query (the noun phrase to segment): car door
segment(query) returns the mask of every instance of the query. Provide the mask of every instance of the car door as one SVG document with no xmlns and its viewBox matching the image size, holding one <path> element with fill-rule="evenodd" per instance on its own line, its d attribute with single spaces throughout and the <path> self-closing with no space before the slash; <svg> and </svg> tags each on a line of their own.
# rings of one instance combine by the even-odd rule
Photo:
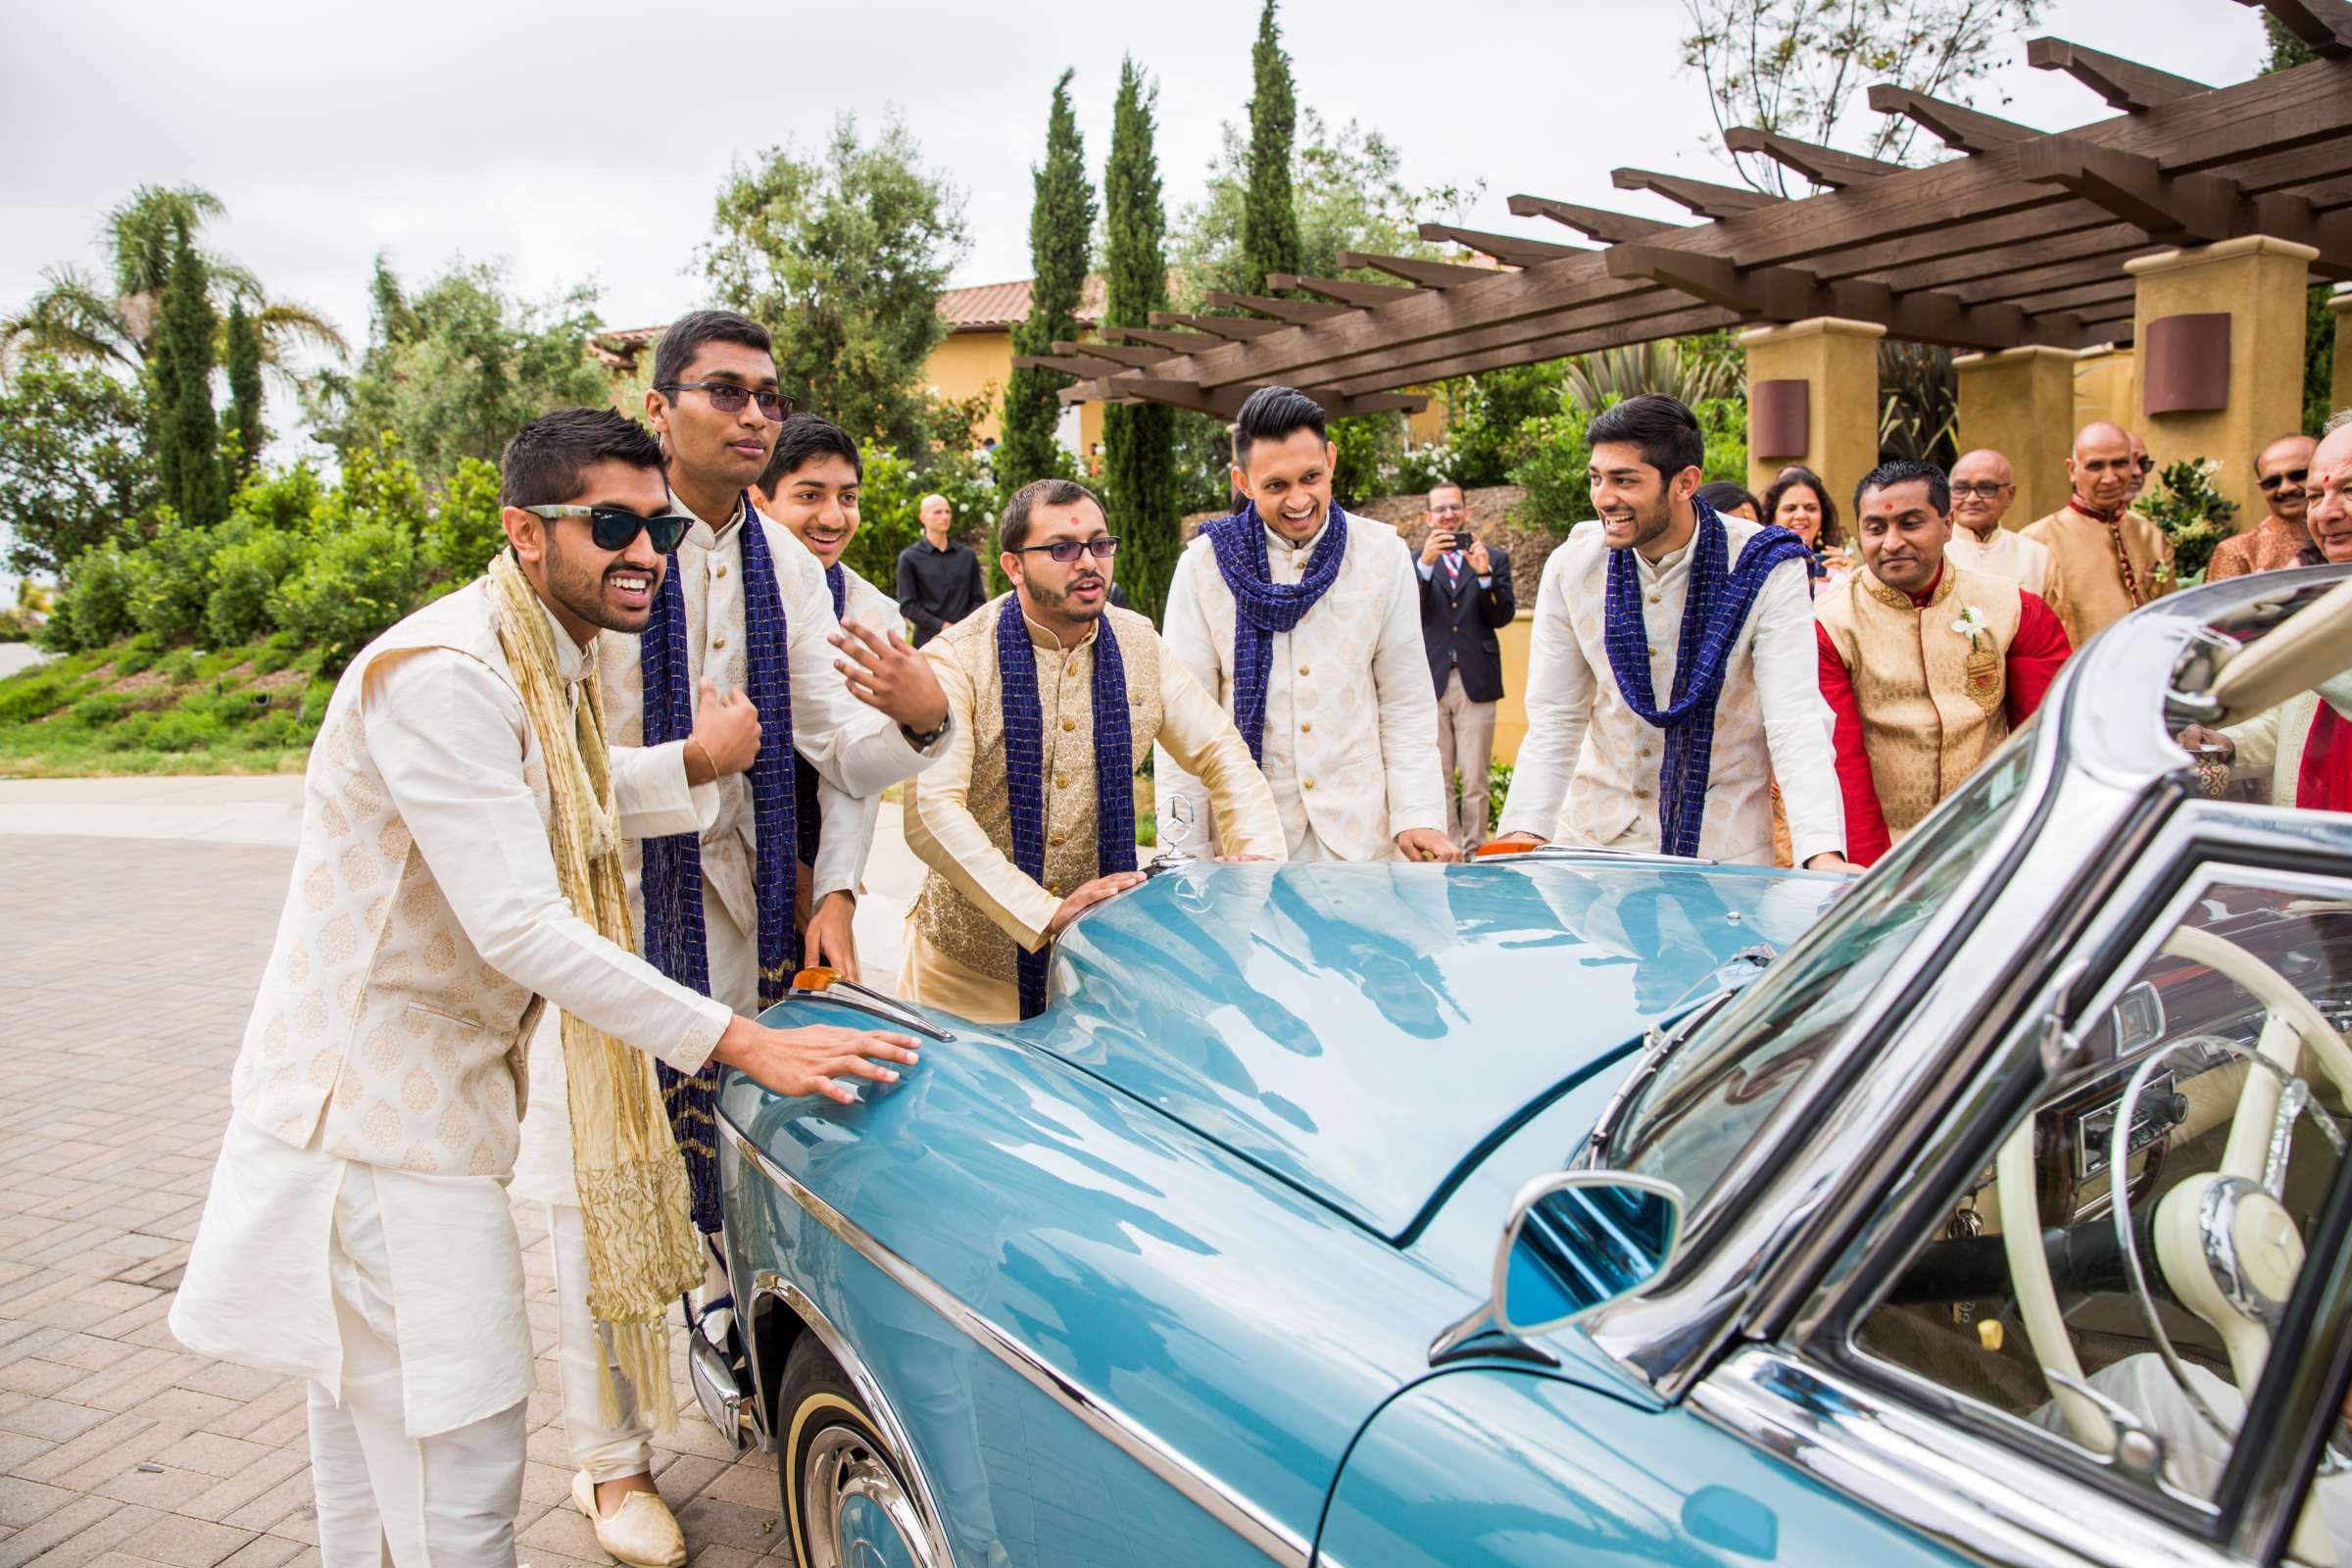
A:
<svg viewBox="0 0 2352 1568">
<path fill-rule="evenodd" d="M 2352 1367 L 2352 1167 L 2344 1154 L 2352 1093 L 2352 884 L 2334 826 L 2278 813 L 2205 808 L 2166 840 L 2169 864 L 2144 899 L 2093 925 L 2058 971 L 2081 1006 L 2020 1018 L 1816 1296 L 1773 1343 L 1740 1349 L 1691 1391 L 1693 1410 L 1881 1516 L 1994 1562 L 2206 1563 L 2352 1561 L 2352 1470 L 2343 1408 Z"/>
</svg>

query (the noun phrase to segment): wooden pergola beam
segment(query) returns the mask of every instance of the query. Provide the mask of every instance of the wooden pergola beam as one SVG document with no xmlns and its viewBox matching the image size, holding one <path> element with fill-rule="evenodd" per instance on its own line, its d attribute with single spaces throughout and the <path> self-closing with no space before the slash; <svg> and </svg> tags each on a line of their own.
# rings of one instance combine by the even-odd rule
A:
<svg viewBox="0 0 2352 1568">
<path fill-rule="evenodd" d="M 1967 106 L 1951 103 L 1891 83 L 1880 83 L 1868 87 L 1868 105 L 1874 112 L 1906 118 L 1958 153 L 1977 154 L 2044 134 L 2038 130 L 1983 113 Z"/>
<path fill-rule="evenodd" d="M 1191 381 L 1130 376 L 1103 388 L 1085 382 L 1061 390 L 1056 397 L 1065 405 L 1088 401 L 1153 402 L 1231 418 L 1255 387 L 1243 385 L 1209 388 Z M 1381 391 L 1352 394 L 1317 385 L 1299 388 L 1312 394 L 1328 416 L 1341 416 L 1382 413 L 1418 413 L 1428 407 L 1427 395 Z"/>
<path fill-rule="evenodd" d="M 1088 379 L 1111 375 L 1134 368 L 1123 362 L 1089 355 L 1031 355 L 1013 356 L 1011 363 L 1012 368 L 1038 368 L 1054 370 Z"/>
<path fill-rule="evenodd" d="M 1760 154 L 1804 177 L 1816 186 L 1833 189 L 1843 188 L 1901 172 L 1904 166 L 1863 157 L 1754 127 L 1733 127 L 1724 133 L 1725 148 L 1735 154 Z"/>
<path fill-rule="evenodd" d="M 1413 291 L 1407 286 L 1284 273 L 1269 273 L 1266 278 L 1267 287 L 1279 290 L 1301 290 L 1313 293 L 1344 306 L 1377 306 Z"/>
<path fill-rule="evenodd" d="M 1166 358 L 1165 351 L 1152 347 L 1129 347 L 1098 341 L 1078 341 L 1056 340 L 1052 344 L 1053 353 L 1058 356 L 1088 357 L 1108 360 L 1122 365 L 1139 368 L 1155 364 Z"/>
<path fill-rule="evenodd" d="M 1168 312 L 1152 312 L 1149 318 L 1154 325 L 1190 327 L 1212 337 L 1237 342 L 1247 342 L 1283 328 L 1284 323 L 1250 318 L 1219 317 Z"/>
<path fill-rule="evenodd" d="M 2237 0 L 2242 5 L 2266 11 L 2301 42 L 2323 58 L 2337 58 L 2352 52 L 2352 6 L 2341 0 Z"/>
<path fill-rule="evenodd" d="M 1700 217 L 1721 220 L 1779 203 L 1782 199 L 1740 187 L 1727 186 L 1667 173 L 1632 168 L 1619 168 L 1610 172 L 1615 189 L 1646 191 L 1665 197 Z"/>
<path fill-rule="evenodd" d="M 1610 325 L 1588 327 L 1530 340 L 1510 348 L 1455 351 L 1444 345 L 1428 345 L 1432 355 L 1415 362 L 1406 373 L 1418 385 L 1485 371 L 1736 325 L 1740 317 L 1710 308 L 1686 306 L 1672 314 Z M 1375 378 L 1327 382 L 1337 390 L 1369 389 L 1386 381 L 1385 375 Z"/>
<path fill-rule="evenodd" d="M 1568 256 L 1591 254 L 1589 248 L 1531 239 L 1520 236 L 1471 229 L 1425 221 L 1418 227 L 1418 237 L 1430 243 L 1451 243 L 1494 258 L 1508 265 L 1524 267 Z"/>
<path fill-rule="evenodd" d="M 2116 110 L 2137 114 L 2214 90 L 2205 84 L 2053 37 L 2041 37 L 2028 42 L 2027 59 L 2032 68 L 2063 72 L 2091 89 Z"/>
<path fill-rule="evenodd" d="M 1205 303 L 1216 308 L 1249 310 L 1282 322 L 1299 324 L 1324 320 L 1347 313 L 1351 307 L 1251 295 L 1212 292 L 1205 296 Z"/>
<path fill-rule="evenodd" d="M 1496 275 L 1497 269 L 1472 267 L 1459 264 L 1342 250 L 1336 260 L 1342 268 L 1378 270 L 1403 279 L 1415 286 L 1441 288 L 1458 283 L 1486 279 Z"/>
<path fill-rule="evenodd" d="M 1109 326 L 1102 329 L 1105 335 L 1155 346 L 1164 350 L 1188 354 L 1198 349 L 1213 346 L 1215 341 L 1198 332 L 1167 331 L 1129 326 Z"/>
<path fill-rule="evenodd" d="M 1604 245 L 1679 232 L 1686 225 L 1526 194 L 1509 196 L 1507 208 L 1514 217 L 1542 217 L 1572 228 Z"/>
<path fill-rule="evenodd" d="M 2352 214 L 2316 212 L 2309 198 L 2290 192 L 2273 190 L 2250 198 L 2235 180 L 2205 172 L 2168 173 L 2154 159 L 2098 146 L 2075 137 L 2051 135 L 2020 149 L 2020 173 L 2030 181 L 2056 184 L 2160 238 L 2180 237 L 2203 244 L 2256 233 L 2317 247 L 2332 265 L 2352 265 Z"/>
</svg>

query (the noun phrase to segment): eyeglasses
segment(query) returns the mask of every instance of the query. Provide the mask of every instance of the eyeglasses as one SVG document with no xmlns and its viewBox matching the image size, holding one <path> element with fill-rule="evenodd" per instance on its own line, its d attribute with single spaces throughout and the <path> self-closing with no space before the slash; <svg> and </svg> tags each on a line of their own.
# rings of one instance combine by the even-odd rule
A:
<svg viewBox="0 0 2352 1568">
<path fill-rule="evenodd" d="M 1976 497 L 1991 500 L 2012 486 L 2005 482 L 1983 481 L 1979 482 L 1952 483 L 1949 488 L 1953 498 Z"/>
<path fill-rule="evenodd" d="M 2260 477 L 2258 481 L 2258 488 L 2266 493 L 2275 492 L 2283 482 L 2300 486 L 2304 485 L 2308 476 L 2308 468 L 2297 468 Z"/>
<path fill-rule="evenodd" d="M 1119 541 L 1113 536 L 1104 535 L 1087 541 L 1061 540 L 1046 545 L 1019 547 L 1012 553 L 1047 553 L 1056 564 L 1074 564 L 1083 553 L 1091 553 L 1097 560 L 1107 560 L 1113 556 Z"/>
<path fill-rule="evenodd" d="M 1462 515 L 1468 511 L 1464 504 L 1440 504 L 1430 509 L 1432 515 L 1442 517 Z"/>
<path fill-rule="evenodd" d="M 591 540 L 599 550 L 615 553 L 627 548 L 642 530 L 647 534 L 658 554 L 671 555 L 694 521 L 689 516 L 672 513 L 644 517 L 623 508 L 554 504 L 543 504 L 519 509 L 548 519 L 584 516 L 590 519 Z"/>
<path fill-rule="evenodd" d="M 762 416 L 771 422 L 780 422 L 796 411 L 792 399 L 773 389 L 752 390 L 736 383 L 705 380 L 691 383 L 669 383 L 658 385 L 655 390 L 672 393 L 689 390 L 705 391 L 712 410 L 723 415 L 739 414 L 749 401 L 757 404 Z"/>
</svg>

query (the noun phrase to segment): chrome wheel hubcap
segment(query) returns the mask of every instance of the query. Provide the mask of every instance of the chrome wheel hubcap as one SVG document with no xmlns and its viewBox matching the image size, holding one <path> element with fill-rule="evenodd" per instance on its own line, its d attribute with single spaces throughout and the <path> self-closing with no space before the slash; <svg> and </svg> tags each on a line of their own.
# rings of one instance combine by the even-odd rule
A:
<svg viewBox="0 0 2352 1568">
<path fill-rule="evenodd" d="M 919 1546 L 922 1537 L 918 1512 L 886 1462 L 860 1432 L 845 1425 L 827 1427 L 809 1444 L 803 1465 L 803 1494 L 812 1568 L 923 1568 L 928 1559 Z"/>
</svg>

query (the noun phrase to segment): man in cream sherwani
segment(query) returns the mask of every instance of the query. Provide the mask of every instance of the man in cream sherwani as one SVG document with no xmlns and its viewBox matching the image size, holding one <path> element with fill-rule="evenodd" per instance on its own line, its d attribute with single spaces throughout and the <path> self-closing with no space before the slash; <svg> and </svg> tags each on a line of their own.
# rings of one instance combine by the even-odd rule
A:
<svg viewBox="0 0 2352 1568">
<path fill-rule="evenodd" d="M 1233 483 L 1250 501 L 1239 514 L 1207 524 L 1181 555 L 1169 587 L 1162 626 L 1167 652 L 1226 708 L 1270 784 L 1292 858 L 1301 860 L 1454 860 L 1460 852 L 1446 835 L 1449 782 L 1442 776 L 1413 556 L 1391 526 L 1348 514 L 1331 503 L 1336 448 L 1327 440 L 1325 413 L 1311 399 L 1288 387 L 1264 387 L 1250 396 L 1233 427 Z M 1205 820 L 1200 785 L 1163 756 L 1154 766 L 1161 800 L 1190 798 L 1195 821 Z"/>
<path fill-rule="evenodd" d="M 758 885 L 757 766 L 719 779 L 717 816 L 698 838 L 708 992 L 739 1014 L 760 1011 L 759 944 L 762 919 L 804 929 L 782 932 L 791 963 L 824 961 L 854 972 L 854 892 L 881 792 L 937 757 L 947 722 L 946 701 L 921 655 L 878 636 L 858 645 L 858 699 L 836 666 L 837 610 L 824 567 L 796 535 L 754 508 L 749 492 L 767 472 L 785 422 L 768 333 L 737 313 L 704 310 L 671 323 L 658 345 L 647 412 L 667 455 L 667 485 L 692 524 L 676 548 L 676 592 L 687 671 L 672 696 L 706 704 L 705 687 L 730 701 L 760 683 L 747 585 L 751 526 L 777 593 L 764 613 L 781 620 L 780 675 L 789 675 L 790 714 L 761 714 L 779 769 L 774 785 L 797 803 L 794 840 L 779 870 L 789 871 L 823 830 L 809 874 L 792 876 L 797 898 Z M 548 1205 L 562 1324 L 567 1431 L 578 1469 L 573 1497 L 607 1550 L 628 1562 L 661 1566 L 684 1561 L 684 1539 L 652 1481 L 651 1432 L 625 1389 L 615 1421 L 605 1420 L 599 1396 L 607 1371 L 600 1331 L 587 1313 L 561 1052 L 534 1050 L 532 1098 L 544 1113 L 526 1118 L 515 1193 Z M 650 731 L 645 643 L 662 631 L 658 617 L 644 637 L 609 636 L 600 643 L 602 679 L 615 750 L 643 747 Z M 654 957 L 638 845 L 625 855 L 641 949 Z M 689 1169 L 710 1161 L 707 1140 L 689 1140 Z M 715 1263 L 705 1300 L 726 1294 Z M 707 1326 L 722 1343 L 726 1318 L 714 1314 Z"/>
<path fill-rule="evenodd" d="M 170 1326 L 192 1351 L 309 1379 L 311 1449 L 321 1558 L 330 1567 L 513 1565 L 533 1361 L 520 1256 L 506 1196 L 527 1086 L 523 1055 L 540 1013 L 563 1009 L 612 1085 L 637 1084 L 595 1107 L 600 1174 L 676 1187 L 675 1159 L 649 1070 L 615 1046 L 632 1046 L 683 1071 L 723 1060 L 782 1093 L 853 1098 L 836 1077 L 894 1078 L 882 1061 L 913 1062 L 912 1040 L 841 1029 L 769 1030 L 665 978 L 612 939 L 628 932 L 616 892 L 613 834 L 692 830 L 714 808 L 709 753 L 736 753 L 750 715 L 721 704 L 676 752 L 615 774 L 607 786 L 593 674 L 601 634 L 643 626 L 677 529 L 652 438 L 613 411 L 573 409 L 533 419 L 508 448 L 502 484 L 509 547 L 487 576 L 407 617 L 363 651 L 340 678 L 307 769 L 302 835 L 285 908 L 232 1078 L 233 1116 Z M 694 1242 L 680 1215 L 672 1238 L 690 1260 Z"/>
<path fill-rule="evenodd" d="M 1647 393 L 1606 410 L 1589 428 L 1595 521 L 1581 524 L 1547 562 L 1540 587 L 1526 699 L 1529 724 L 1499 826 L 1501 839 L 1531 845 L 1551 841 L 1763 864 L 1773 863 L 1772 780 L 1779 778 L 1797 865 L 1849 870 L 1829 713 L 1818 687 L 1816 642 L 1801 543 L 1785 530 L 1718 516 L 1697 498 L 1703 440 L 1691 413 L 1672 398 Z"/>
</svg>

